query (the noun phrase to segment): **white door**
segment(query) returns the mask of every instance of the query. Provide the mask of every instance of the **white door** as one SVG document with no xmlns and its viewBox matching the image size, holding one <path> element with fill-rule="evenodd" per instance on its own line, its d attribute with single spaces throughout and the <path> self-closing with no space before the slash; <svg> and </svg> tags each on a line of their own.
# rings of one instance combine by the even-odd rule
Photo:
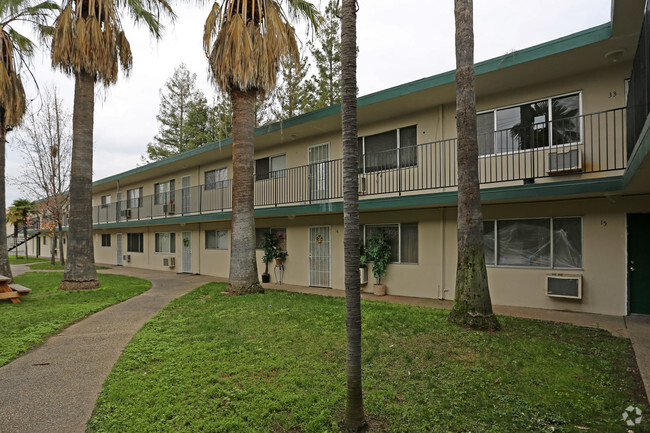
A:
<svg viewBox="0 0 650 433">
<path fill-rule="evenodd" d="M 188 231 L 186 232 L 182 232 L 182 273 L 192 273 L 192 232 Z"/>
<path fill-rule="evenodd" d="M 329 143 L 325 143 L 318 145 L 309 147 L 308 151 L 309 173 L 309 196 L 310 200 L 322 200 L 329 199 L 329 182 L 330 160 Z"/>
<path fill-rule="evenodd" d="M 191 176 L 185 176 L 181 178 L 182 196 L 182 213 L 185 214 L 191 212 Z"/>
<path fill-rule="evenodd" d="M 323 287 L 331 288 L 331 251 L 330 226 L 319 226 L 317 227 L 310 227 L 309 248 L 309 264 L 310 286 Z"/>
<path fill-rule="evenodd" d="M 118 266 L 122 266 L 122 257 L 123 259 L 122 252 L 122 234 L 116 234 L 116 255 L 117 253 L 116 261 L 116 265 Z"/>
</svg>

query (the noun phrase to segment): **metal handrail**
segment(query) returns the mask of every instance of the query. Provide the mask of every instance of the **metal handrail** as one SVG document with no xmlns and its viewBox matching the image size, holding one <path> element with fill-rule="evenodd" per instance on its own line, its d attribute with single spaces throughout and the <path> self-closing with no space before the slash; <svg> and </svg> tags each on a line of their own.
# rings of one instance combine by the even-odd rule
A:
<svg viewBox="0 0 650 433">
<path fill-rule="evenodd" d="M 626 109 L 621 108 L 606 111 L 527 125 L 478 135 L 479 154 L 479 178 L 482 184 L 519 181 L 532 182 L 539 178 L 618 170 L 626 168 Z M 456 138 L 362 155 L 359 176 L 360 196 L 397 195 L 418 191 L 457 187 Z M 232 203 L 232 178 L 214 183 L 196 186 L 93 207 L 93 220 L 94 224 L 229 211 Z M 343 162 L 341 158 L 289 168 L 269 173 L 267 178 L 255 180 L 254 197 L 256 207 L 265 207 L 339 200 L 343 198 Z"/>
</svg>

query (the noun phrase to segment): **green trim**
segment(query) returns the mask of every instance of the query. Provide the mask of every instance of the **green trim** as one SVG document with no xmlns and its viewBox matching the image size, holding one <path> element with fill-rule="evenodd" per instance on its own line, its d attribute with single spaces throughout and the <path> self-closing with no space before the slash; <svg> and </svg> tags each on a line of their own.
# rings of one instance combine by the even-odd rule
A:
<svg viewBox="0 0 650 433">
<path fill-rule="evenodd" d="M 481 198 L 484 204 L 494 201 L 529 198 L 610 192 L 622 190 L 623 176 L 554 182 L 548 183 L 520 185 L 503 187 L 485 188 L 481 191 Z M 433 205 L 455 205 L 457 201 L 457 192 L 435 192 L 423 194 L 360 200 L 359 205 L 360 211 L 366 211 L 390 208 L 400 208 L 419 207 Z M 94 225 L 95 230 L 128 227 L 169 225 L 185 223 L 200 223 L 232 219 L 232 211 L 226 211 L 187 216 L 140 220 Z M 326 213 L 337 213 L 343 211 L 343 201 L 263 208 L 255 210 L 255 217 L 284 217 L 288 215 L 321 214 Z"/>
<path fill-rule="evenodd" d="M 503 56 L 475 64 L 476 75 L 481 75 L 582 47 L 609 39 L 611 35 L 612 24 L 610 22 L 563 37 L 534 46 L 510 53 Z M 453 70 L 383 90 L 358 98 L 358 107 L 360 108 L 454 82 L 455 78 L 455 70 Z M 232 145 L 232 136 L 220 141 L 207 144 L 203 146 L 183 153 L 105 178 L 93 182 L 94 187 L 155 168 L 165 166 L 181 160 Z M 284 129 L 336 115 L 340 115 L 341 111 L 340 103 L 331 106 L 255 129 L 255 137 L 272 133 Z"/>
<path fill-rule="evenodd" d="M 650 152 L 650 116 L 648 116 L 645 123 L 639 138 L 636 143 L 632 154 L 628 162 L 628 166 L 625 173 L 624 180 L 624 186 L 626 187 L 631 181 L 640 166 L 647 157 Z"/>
</svg>

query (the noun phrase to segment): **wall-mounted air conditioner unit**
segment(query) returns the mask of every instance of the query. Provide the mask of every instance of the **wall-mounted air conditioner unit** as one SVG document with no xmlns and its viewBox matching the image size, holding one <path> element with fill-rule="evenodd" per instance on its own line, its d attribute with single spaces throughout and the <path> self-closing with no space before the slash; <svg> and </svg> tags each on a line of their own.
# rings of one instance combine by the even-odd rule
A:
<svg viewBox="0 0 650 433">
<path fill-rule="evenodd" d="M 175 257 L 171 257 L 170 259 L 169 257 L 169 266 L 170 268 L 174 268 L 175 266 Z"/>
<path fill-rule="evenodd" d="M 130 219 L 131 217 L 131 209 L 120 210 L 120 216 L 126 218 L 126 219 Z"/>
<path fill-rule="evenodd" d="M 559 150 L 551 150 L 548 155 L 547 173 L 554 174 L 573 173 L 582 172 L 583 168 L 582 151 L 578 148 L 573 148 L 565 151 Z"/>
<path fill-rule="evenodd" d="M 123 258 L 127 263 L 130 263 L 131 261 L 131 255 L 124 255 Z"/>
<path fill-rule="evenodd" d="M 558 297 L 576 299 L 582 299 L 582 276 L 574 274 L 569 275 L 563 274 L 547 274 L 546 295 L 552 297 Z"/>
</svg>

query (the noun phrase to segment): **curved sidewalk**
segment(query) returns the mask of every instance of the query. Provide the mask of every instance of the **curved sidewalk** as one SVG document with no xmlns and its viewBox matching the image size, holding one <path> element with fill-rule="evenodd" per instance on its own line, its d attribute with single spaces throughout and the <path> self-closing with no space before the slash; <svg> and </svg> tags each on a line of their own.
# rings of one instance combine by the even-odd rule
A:
<svg viewBox="0 0 650 433">
<path fill-rule="evenodd" d="M 217 279 L 208 276 L 180 275 L 174 273 L 123 267 L 100 272 L 133 276 L 150 280 L 153 286 L 149 291 L 96 313 L 65 329 L 59 334 L 50 338 L 40 346 L 26 353 L 0 369 L 0 433 L 83 433 L 105 379 L 125 347 L 140 328 L 157 312 L 175 298 L 184 295 L 194 288 Z M 16 269 L 16 275 L 22 270 Z"/>
</svg>

